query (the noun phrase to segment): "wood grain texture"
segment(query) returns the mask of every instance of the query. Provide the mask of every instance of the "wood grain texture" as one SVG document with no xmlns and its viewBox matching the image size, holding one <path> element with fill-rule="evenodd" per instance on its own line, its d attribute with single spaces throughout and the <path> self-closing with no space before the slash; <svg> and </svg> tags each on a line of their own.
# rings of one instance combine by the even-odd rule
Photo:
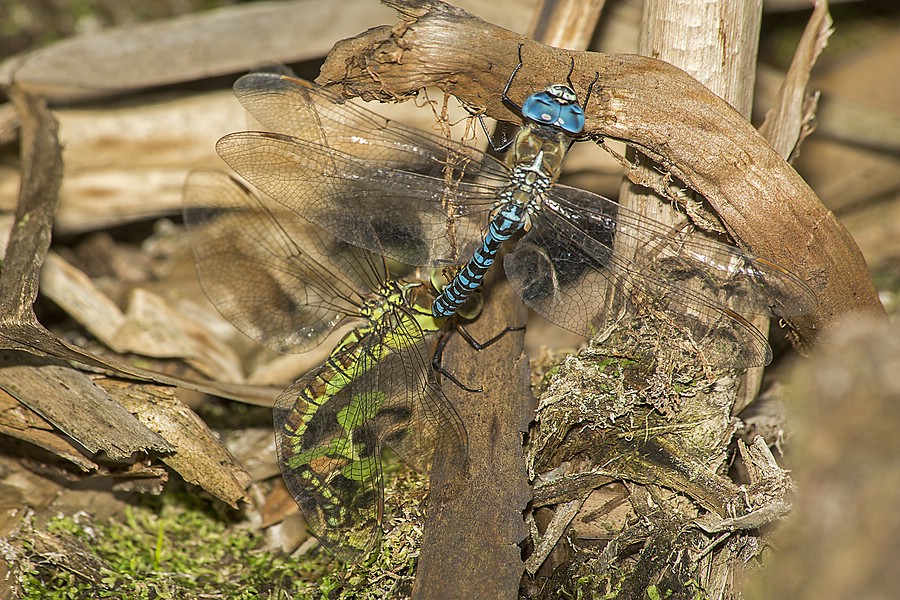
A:
<svg viewBox="0 0 900 600">
<path fill-rule="evenodd" d="M 639 51 L 642 55 L 663 60 L 681 68 L 749 120 L 752 108 L 762 7 L 761 0 L 661 0 L 644 4 Z M 629 182 L 622 186 L 619 203 L 646 216 L 674 227 L 685 227 L 688 217 L 664 198 L 639 185 Z M 733 410 L 750 403 L 757 395 L 764 371 L 761 366 L 743 371 L 743 382 L 740 392 L 734 388 Z M 744 315 L 764 335 L 768 337 L 770 320 L 769 315 Z M 641 179 L 652 181 L 660 166 L 653 163 L 639 166 Z M 635 160 L 634 151 L 628 149 L 629 160 Z M 689 202 L 696 203 L 698 199 L 692 193 Z M 694 234 L 703 237 L 703 231 Z"/>
<path fill-rule="evenodd" d="M 468 459 L 463 469 L 452 473 L 442 461 L 439 447 L 432 472 L 424 539 L 418 565 L 413 596 L 418 598 L 515 599 L 524 567 L 518 545 L 528 533 L 521 514 L 531 497 L 522 451 L 522 438 L 533 416 L 528 364 L 523 352 L 523 331 L 509 333 L 496 343 L 476 353 L 457 335 L 448 346 L 443 363 L 460 381 L 483 387 L 481 394 L 467 392 L 446 381 L 442 387 L 468 429 Z M 484 311 L 469 330 L 478 340 L 486 340 L 507 326 L 523 326 L 527 312 L 497 269 L 493 270 L 485 289 Z"/>
<path fill-rule="evenodd" d="M 459 342 L 447 357 L 447 364 L 484 388 L 480 395 L 467 394 L 458 389 L 448 391 L 467 427 L 469 435 L 468 467 L 457 477 L 451 477 L 439 466 L 432 474 L 431 503 L 418 567 L 414 593 L 419 598 L 516 598 L 524 570 L 520 545 L 529 533 L 522 514 L 534 494 L 525 471 L 522 438 L 533 418 L 533 400 L 530 387 L 528 360 L 523 353 L 524 335 L 515 331 L 473 358 L 471 348 L 461 348 Z M 589 42 L 604 0 L 544 0 L 535 12 L 530 30 L 534 37 L 564 47 L 585 48 Z M 524 325 L 528 312 L 502 276 L 497 264 L 485 284 L 485 310 L 475 325 L 481 339 L 492 336 L 505 327 Z M 448 590 L 447 581 L 459 582 Z"/>
</svg>

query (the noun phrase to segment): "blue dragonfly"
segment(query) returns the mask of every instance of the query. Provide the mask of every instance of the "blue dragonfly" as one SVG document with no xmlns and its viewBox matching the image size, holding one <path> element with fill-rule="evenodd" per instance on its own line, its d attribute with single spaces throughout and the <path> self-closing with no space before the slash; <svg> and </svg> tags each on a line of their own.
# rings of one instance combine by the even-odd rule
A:
<svg viewBox="0 0 900 600">
<path fill-rule="evenodd" d="M 524 124 L 513 140 L 496 149 L 499 153 L 508 148 L 506 163 L 510 169 L 508 184 L 498 192 L 494 210 L 482 244 L 452 281 L 435 300 L 432 307 L 434 315 L 446 317 L 453 314 L 480 285 L 487 271 L 493 263 L 502 244 L 520 231 L 531 227 L 531 215 L 540 208 L 544 197 L 559 177 L 563 160 L 572 143 L 584 130 L 585 116 L 571 82 L 571 70 L 565 84 L 551 84 L 543 91 L 530 95 L 520 107 L 509 97 L 508 92 L 517 72 L 522 66 L 520 45 L 520 60 L 507 82 L 501 98 L 504 103 L 524 118 Z M 614 224 L 608 219 L 593 231 L 602 238 L 609 239 Z M 585 104 L 589 101 L 596 78 L 587 89 Z"/>
<path fill-rule="evenodd" d="M 268 130 L 229 133 L 217 143 L 217 152 L 231 167 L 277 201 L 344 240 L 408 264 L 440 266 L 468 263 L 432 306 L 435 315 L 449 315 L 478 284 L 504 240 L 525 231 L 503 261 L 508 280 L 525 303 L 548 320 L 589 338 L 610 324 L 628 302 L 648 301 L 689 332 L 710 363 L 738 368 L 769 363 L 772 353 L 765 337 L 742 316 L 746 314 L 797 315 L 815 309 L 814 293 L 797 277 L 772 262 L 727 245 L 660 224 L 597 194 L 556 183 L 567 149 L 582 133 L 585 116 L 570 80 L 528 96 L 520 107 L 507 97 L 522 58 L 503 91 L 504 101 L 522 114 L 524 122 L 503 162 L 464 144 L 384 118 L 321 87 L 285 75 L 253 73 L 238 79 L 233 90 L 242 104 Z M 634 250 L 630 253 L 615 252 L 620 243 Z"/>
<path fill-rule="evenodd" d="M 331 552 L 344 561 L 357 561 L 374 548 L 380 540 L 383 503 L 382 445 L 390 446 L 408 464 L 425 473 L 438 446 L 460 467 L 466 457 L 466 428 L 438 385 L 435 363 L 427 358 L 438 352 L 449 322 L 431 315 L 431 304 L 437 292 L 430 282 L 413 277 L 393 278 L 383 259 L 335 239 L 283 207 L 255 193 L 228 174 L 218 171 L 194 171 L 189 175 L 184 192 L 184 216 L 202 288 L 217 309 L 245 335 L 278 352 L 300 352 L 318 345 L 333 331 L 349 328 L 324 362 L 295 381 L 276 400 L 273 413 L 277 454 L 286 486 L 302 510 L 311 530 Z"/>
</svg>

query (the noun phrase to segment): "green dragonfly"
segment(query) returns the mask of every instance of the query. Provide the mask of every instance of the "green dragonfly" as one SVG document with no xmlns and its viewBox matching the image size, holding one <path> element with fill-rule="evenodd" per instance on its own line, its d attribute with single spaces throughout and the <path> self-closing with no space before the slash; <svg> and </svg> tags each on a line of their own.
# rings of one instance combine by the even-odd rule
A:
<svg viewBox="0 0 900 600">
<path fill-rule="evenodd" d="M 185 186 L 184 215 L 202 287 L 217 309 L 245 335 L 278 352 L 301 352 L 317 345 L 330 333 L 345 326 L 350 328 L 323 364 L 298 379 L 278 397 L 274 409 L 276 447 L 284 481 L 303 512 L 311 530 L 334 555 L 347 562 L 361 559 L 380 542 L 383 506 L 382 444 L 391 447 L 405 462 L 423 472 L 428 469 L 436 447 L 454 453 L 460 467 L 466 458 L 466 433 L 461 420 L 441 390 L 432 358 L 446 331 L 446 320 L 432 316 L 431 304 L 438 293 L 430 282 L 418 279 L 393 279 L 384 259 L 334 239 L 285 208 L 253 192 L 229 175 L 219 171 L 192 171 Z"/>
</svg>

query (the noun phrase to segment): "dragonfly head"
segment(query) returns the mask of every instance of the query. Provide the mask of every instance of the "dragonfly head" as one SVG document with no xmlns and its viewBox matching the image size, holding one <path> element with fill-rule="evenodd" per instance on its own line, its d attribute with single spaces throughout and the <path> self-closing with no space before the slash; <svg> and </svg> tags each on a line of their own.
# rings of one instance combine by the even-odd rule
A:
<svg viewBox="0 0 900 600">
<path fill-rule="evenodd" d="M 522 114 L 527 120 L 540 124 L 556 127 L 571 135 L 581 134 L 585 124 L 585 118 L 583 109 L 578 103 L 576 94 L 572 88 L 563 84 L 552 84 L 542 91 L 531 95 L 524 102 L 521 110 Z"/>
<path fill-rule="evenodd" d="M 431 303 L 436 294 L 431 286 L 427 282 L 419 280 L 405 280 L 398 283 L 397 291 L 398 297 L 402 298 L 402 304 L 415 310 L 423 310 L 430 314 L 430 309 Z"/>
</svg>

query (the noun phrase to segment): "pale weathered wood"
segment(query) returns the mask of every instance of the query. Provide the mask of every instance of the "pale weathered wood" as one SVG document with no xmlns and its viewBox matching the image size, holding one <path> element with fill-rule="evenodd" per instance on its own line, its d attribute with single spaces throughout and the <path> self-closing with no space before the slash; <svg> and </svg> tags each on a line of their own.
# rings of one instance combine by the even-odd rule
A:
<svg viewBox="0 0 900 600">
<path fill-rule="evenodd" d="M 728 103 L 749 120 L 752 107 L 762 6 L 761 0 L 746 0 L 738 2 L 730 0 L 663 0 L 645 4 L 639 48 L 640 54 L 660 59 L 679 67 Z M 684 227 L 688 220 L 684 214 L 649 189 L 627 181 L 622 186 L 619 203 L 657 221 L 676 227 Z M 739 399 L 736 385 L 732 391 L 735 396 L 735 413 L 754 399 L 762 382 L 763 368 L 751 368 L 742 374 L 744 382 Z M 632 149 L 627 154 L 630 161 L 636 161 L 639 165 L 629 177 L 633 180 L 653 181 L 660 168 L 658 164 L 640 164 Z M 769 328 L 769 317 L 765 315 L 742 315 L 765 335 Z M 704 232 L 698 231 L 694 235 L 703 236 Z"/>
<path fill-rule="evenodd" d="M 246 71 L 262 62 L 295 63 L 325 56 L 335 40 L 393 20 L 392 10 L 373 0 L 295 0 L 288 2 L 260 2 L 227 7 L 168 20 L 112 29 L 71 38 L 7 60 L 0 64 L 0 84 L 18 83 L 22 88 L 56 102 L 80 100 Z M 490 20 L 515 30 L 525 31 L 536 0 L 494 0 L 489 3 L 462 0 L 459 4 Z"/>
<path fill-rule="evenodd" d="M 532 38 L 548 45 L 563 48 L 578 50 L 583 50 L 587 49 L 605 4 L 605 0 L 542 0 L 534 14 L 534 18 L 528 32 Z"/>
<path fill-rule="evenodd" d="M 791 65 L 775 99 L 773 106 L 767 111 L 766 118 L 759 129 L 776 151 L 786 160 L 791 158 L 795 150 L 812 128 L 811 124 L 814 117 L 817 95 L 808 91 L 812 68 L 823 50 L 832 31 L 832 22 L 826 2 L 821 2 L 816 8 L 808 23 Z"/>
<path fill-rule="evenodd" d="M 273 2 L 230 7 L 165 21 L 107 30 L 99 33 L 71 38 L 5 62 L 0 67 L 0 82 L 8 83 L 14 80 L 25 89 L 43 96 L 55 102 L 89 98 L 244 71 L 260 61 L 297 62 L 321 56 L 330 48 L 335 35 L 348 35 L 385 21 L 391 17 L 390 12 L 376 2 L 365 0 L 349 0 L 338 5 L 328 0 Z"/>
<path fill-rule="evenodd" d="M 114 342 L 114 336 L 125 320 L 124 315 L 117 305 L 92 282 L 89 277 L 64 260 L 57 254 L 50 252 L 42 269 L 40 282 L 42 293 L 55 302 L 72 317 L 84 326 L 86 330 L 115 351 L 122 352 L 123 348 L 117 347 Z"/>
<path fill-rule="evenodd" d="M 136 384 L 120 380 L 101 378 L 96 381 L 114 399 L 132 413 L 146 427 L 157 434 L 169 444 L 173 451 L 161 457 L 162 461 L 179 473 L 186 481 L 201 487 L 232 507 L 236 508 L 239 501 L 249 501 L 245 491 L 252 478 L 224 447 L 216 434 L 187 406 L 178 400 L 173 387 Z"/>
<path fill-rule="evenodd" d="M 730 104 L 745 117 L 749 117 L 753 95 L 757 49 L 763 0 L 744 0 L 732 2 L 709 0 L 664 0 L 652 2 L 645 2 L 639 51 L 642 55 L 663 60 L 682 69 Z"/>
<path fill-rule="evenodd" d="M 20 402 L 13 396 L 0 389 L 0 434 L 23 441 L 45 450 L 55 456 L 70 462 L 86 473 L 99 469 L 99 465 L 84 455 L 82 449 L 77 443 L 60 432 L 49 422 Z"/>
</svg>

